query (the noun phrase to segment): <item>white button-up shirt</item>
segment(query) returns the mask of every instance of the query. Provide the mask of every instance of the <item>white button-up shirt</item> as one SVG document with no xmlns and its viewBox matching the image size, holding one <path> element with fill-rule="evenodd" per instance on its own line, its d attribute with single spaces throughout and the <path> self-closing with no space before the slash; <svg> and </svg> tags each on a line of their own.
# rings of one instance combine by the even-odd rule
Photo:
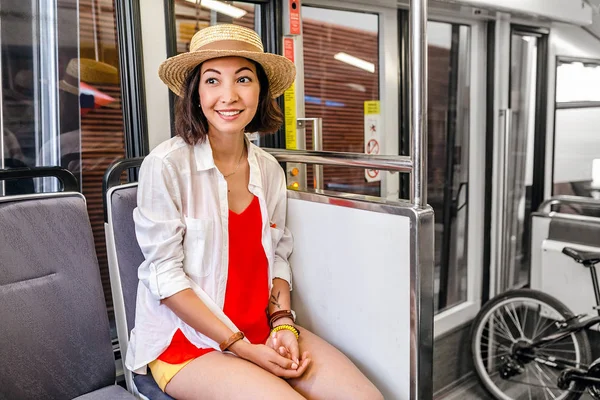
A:
<svg viewBox="0 0 600 400">
<path fill-rule="evenodd" d="M 139 373 L 145 373 L 147 364 L 155 359 L 167 348 L 174 333 L 179 328 L 196 347 L 219 349 L 218 343 L 187 325 L 160 301 L 190 287 L 218 318 L 234 331 L 239 331 L 223 311 L 228 272 L 228 195 L 227 182 L 215 165 L 209 141 L 192 146 L 187 144 L 179 137 L 174 137 L 156 147 L 145 159 L 140 169 L 137 204 L 133 214 L 138 242 L 145 258 L 138 271 L 139 280 L 136 306 L 135 327 L 132 331 L 126 357 L 126 368 Z M 250 173 L 248 190 L 259 199 L 262 218 L 262 244 L 267 257 L 270 289 L 274 278 L 281 278 L 291 283 L 291 271 L 288 261 L 293 245 L 292 237 L 286 227 L 287 190 L 284 172 L 273 156 L 246 140 Z"/>
</svg>

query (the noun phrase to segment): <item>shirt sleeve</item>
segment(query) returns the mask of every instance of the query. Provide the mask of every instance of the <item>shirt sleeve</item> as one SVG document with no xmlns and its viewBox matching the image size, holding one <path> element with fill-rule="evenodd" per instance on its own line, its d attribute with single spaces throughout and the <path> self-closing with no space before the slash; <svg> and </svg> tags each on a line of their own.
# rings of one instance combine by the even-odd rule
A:
<svg viewBox="0 0 600 400">
<path fill-rule="evenodd" d="M 191 281 L 183 269 L 183 260 L 184 256 L 182 243 L 185 227 L 181 211 L 181 198 L 176 175 L 170 165 L 163 159 L 151 155 L 146 157 L 140 169 L 140 177 L 138 185 L 137 206 L 134 210 L 133 215 L 137 239 L 145 260 L 138 269 L 138 277 L 156 299 L 161 300 L 191 287 Z"/>
<path fill-rule="evenodd" d="M 289 261 L 293 248 L 293 238 L 289 230 L 286 225 L 287 205 L 287 188 L 285 176 L 285 172 L 278 166 L 277 172 L 278 177 L 274 182 L 277 188 L 274 194 L 276 204 L 273 212 L 272 223 L 274 226 L 271 231 L 274 249 L 274 256 L 273 277 L 282 279 L 288 282 L 291 290 L 292 288 L 292 273 Z"/>
</svg>

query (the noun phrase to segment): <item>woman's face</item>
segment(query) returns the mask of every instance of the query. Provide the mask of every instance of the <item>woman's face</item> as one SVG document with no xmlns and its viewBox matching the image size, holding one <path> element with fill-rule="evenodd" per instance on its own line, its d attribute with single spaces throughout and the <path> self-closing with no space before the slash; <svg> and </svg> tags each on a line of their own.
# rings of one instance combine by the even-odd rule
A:
<svg viewBox="0 0 600 400">
<path fill-rule="evenodd" d="M 242 57 L 226 57 L 209 60 L 203 63 L 200 70 L 199 96 L 202 110 L 208 121 L 210 134 L 213 130 L 223 134 L 239 134 L 251 122 L 256 113 L 259 101 L 260 87 L 254 63 Z"/>
</svg>

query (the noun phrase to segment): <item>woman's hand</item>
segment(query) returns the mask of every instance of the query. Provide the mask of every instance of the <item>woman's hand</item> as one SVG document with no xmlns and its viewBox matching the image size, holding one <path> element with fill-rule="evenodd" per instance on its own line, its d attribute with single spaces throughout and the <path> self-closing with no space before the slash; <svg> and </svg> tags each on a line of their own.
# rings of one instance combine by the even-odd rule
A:
<svg viewBox="0 0 600 400">
<path fill-rule="evenodd" d="M 300 353 L 299 344 L 294 333 L 285 329 L 272 333 L 267 340 L 266 345 L 272 348 L 281 355 L 293 361 L 292 368 L 296 365 L 301 364 L 299 359 Z"/>
<path fill-rule="evenodd" d="M 308 357 L 308 353 L 302 354 L 302 359 L 295 362 L 291 359 L 283 356 L 269 346 L 265 345 L 256 345 L 243 341 L 238 341 L 231 346 L 230 350 L 240 357 L 245 359 L 278 376 L 287 379 L 300 377 L 305 371 L 311 361 Z"/>
</svg>

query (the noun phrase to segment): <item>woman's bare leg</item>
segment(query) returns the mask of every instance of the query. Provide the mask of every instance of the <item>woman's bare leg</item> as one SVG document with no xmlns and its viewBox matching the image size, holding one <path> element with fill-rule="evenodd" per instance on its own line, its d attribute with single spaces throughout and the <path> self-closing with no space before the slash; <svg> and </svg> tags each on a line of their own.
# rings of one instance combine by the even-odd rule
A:
<svg viewBox="0 0 600 400">
<path fill-rule="evenodd" d="M 207 399 L 223 400 L 232 399 L 238 400 L 281 399 L 300 400 L 305 398 L 299 394 L 284 380 L 247 361 L 234 356 L 217 352 L 211 352 L 191 362 L 175 375 L 165 388 L 166 393 L 178 400 Z"/>
<path fill-rule="evenodd" d="M 330 344 L 304 328 L 298 327 L 301 333 L 299 340 L 301 352 L 308 351 L 312 361 L 307 370 L 301 377 L 288 380 L 289 384 L 307 399 L 314 400 L 345 400 L 349 399 L 358 400 L 382 400 L 383 396 L 379 391 L 346 356 Z"/>
</svg>

